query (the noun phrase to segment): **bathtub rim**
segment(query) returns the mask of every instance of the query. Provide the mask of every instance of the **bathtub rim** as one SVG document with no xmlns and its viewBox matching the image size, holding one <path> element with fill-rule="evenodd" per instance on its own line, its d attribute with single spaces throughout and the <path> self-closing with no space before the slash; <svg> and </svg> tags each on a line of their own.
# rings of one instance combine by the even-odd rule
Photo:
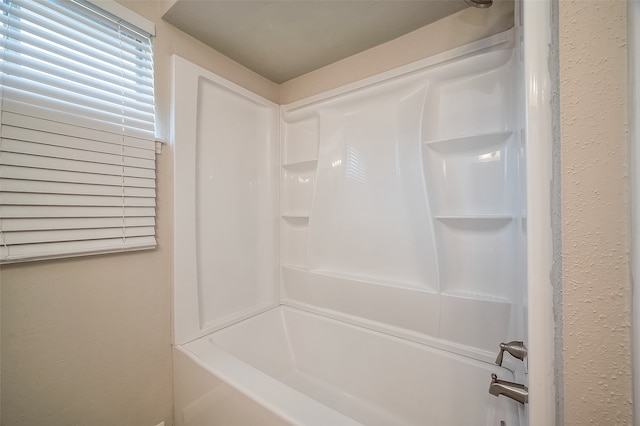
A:
<svg viewBox="0 0 640 426">
<path fill-rule="evenodd" d="M 363 426 L 362 424 L 285 384 L 220 348 L 211 341 L 211 336 L 217 332 L 215 331 L 208 335 L 202 336 L 188 343 L 174 346 L 174 350 L 179 351 L 199 366 L 232 388 L 245 395 L 256 403 L 292 425 L 303 426 L 324 426 L 328 425 Z M 288 411 L 283 411 L 282 406 L 295 409 Z M 216 331 L 221 331 L 234 325 L 232 324 Z M 269 310 L 279 309 L 274 307 Z"/>
<path fill-rule="evenodd" d="M 261 316 L 270 313 L 279 316 L 278 320 L 284 320 L 286 311 L 311 318 L 315 321 L 327 322 L 333 326 L 344 327 L 369 335 L 407 346 L 413 350 L 424 351 L 437 356 L 446 356 L 456 363 L 464 363 L 478 368 L 487 369 L 491 368 L 502 379 L 513 381 L 513 373 L 504 367 L 498 367 L 492 362 L 487 363 L 478 359 L 417 342 L 340 320 L 330 316 L 296 307 L 282 304 L 219 329 L 185 344 L 174 345 L 174 349 L 179 351 L 205 370 L 235 390 L 245 395 L 259 405 L 293 425 L 310 426 L 342 425 L 346 426 L 365 425 L 356 420 L 307 395 L 302 391 L 296 389 L 282 382 L 277 378 L 261 370 L 220 346 L 214 341 L 216 333 L 223 333 L 247 321 L 255 320 Z M 279 407 L 298 408 L 292 412 Z"/>
<path fill-rule="evenodd" d="M 283 299 L 280 306 L 284 308 L 290 308 L 321 316 L 325 318 L 368 330 L 401 340 L 433 349 L 447 352 L 479 362 L 489 364 L 493 364 L 495 359 L 495 354 L 487 351 L 431 336 L 399 327 L 367 319 L 353 315 L 296 301 L 292 299 Z M 511 360 L 506 359 L 504 366 L 508 368 L 511 367 Z M 274 307 L 266 310 L 278 308 Z"/>
</svg>

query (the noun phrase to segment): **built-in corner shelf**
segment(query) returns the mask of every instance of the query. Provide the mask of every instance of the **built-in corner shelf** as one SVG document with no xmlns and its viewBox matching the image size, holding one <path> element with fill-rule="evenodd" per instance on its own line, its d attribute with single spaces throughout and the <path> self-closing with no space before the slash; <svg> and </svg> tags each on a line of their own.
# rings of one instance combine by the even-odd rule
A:
<svg viewBox="0 0 640 426">
<path fill-rule="evenodd" d="M 282 164 L 282 168 L 289 172 L 296 173 L 304 173 L 315 172 L 317 167 L 318 159 L 310 160 L 288 163 Z"/>
<path fill-rule="evenodd" d="M 303 272 L 305 273 L 309 272 L 307 267 L 305 266 L 293 264 L 283 263 L 280 267 L 285 271 Z"/>
<path fill-rule="evenodd" d="M 299 218 L 308 216 L 310 212 L 314 187 L 316 178 L 317 160 L 306 160 L 301 162 L 286 163 L 282 165 L 281 184 L 281 213 L 283 217 L 289 217 L 292 224 L 300 222 Z"/>
<path fill-rule="evenodd" d="M 452 228 L 465 229 L 471 230 L 475 229 L 480 230 L 489 230 L 502 228 L 510 223 L 515 217 L 508 215 L 462 215 L 460 216 L 436 216 L 435 219 L 439 222 Z"/>
<path fill-rule="evenodd" d="M 309 216 L 307 215 L 282 215 L 281 218 L 291 225 L 296 226 L 307 226 L 309 222 Z"/>
<path fill-rule="evenodd" d="M 423 145 L 440 152 L 461 152 L 481 150 L 485 150 L 488 148 L 499 146 L 506 142 L 513 133 L 513 131 L 508 130 L 504 131 L 499 131 L 480 133 L 457 137 L 423 141 Z"/>
<path fill-rule="evenodd" d="M 499 295 L 495 295 L 484 293 L 479 292 L 461 291 L 445 291 L 440 292 L 443 296 L 447 296 L 464 299 L 475 300 L 479 300 L 489 302 L 506 304 L 510 304 L 513 302 L 509 298 Z"/>
</svg>

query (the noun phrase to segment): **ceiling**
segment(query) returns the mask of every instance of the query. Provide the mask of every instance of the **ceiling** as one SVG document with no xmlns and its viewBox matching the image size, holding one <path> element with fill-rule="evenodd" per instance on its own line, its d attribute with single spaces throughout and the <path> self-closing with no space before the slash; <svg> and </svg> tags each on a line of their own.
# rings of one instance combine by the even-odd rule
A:
<svg viewBox="0 0 640 426">
<path fill-rule="evenodd" d="M 276 83 L 281 83 L 395 38 L 468 7 L 463 0 L 281 0 L 270 1 L 232 0 L 176 0 L 163 17 L 166 21 L 248 68 Z"/>
</svg>

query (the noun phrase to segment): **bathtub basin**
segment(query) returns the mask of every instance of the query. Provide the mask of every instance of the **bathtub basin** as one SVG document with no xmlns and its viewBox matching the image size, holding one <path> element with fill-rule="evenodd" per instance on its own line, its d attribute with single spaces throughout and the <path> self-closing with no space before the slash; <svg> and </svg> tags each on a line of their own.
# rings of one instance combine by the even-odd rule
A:
<svg viewBox="0 0 640 426">
<path fill-rule="evenodd" d="M 487 393 L 492 372 L 505 379 L 513 380 L 511 373 L 499 367 L 291 307 L 280 306 L 183 345 L 176 346 L 174 354 L 176 414 L 176 425 L 319 425 L 431 425 L 438 426 L 481 425 L 509 426 L 518 425 L 518 404 L 504 397 L 495 398 Z"/>
</svg>

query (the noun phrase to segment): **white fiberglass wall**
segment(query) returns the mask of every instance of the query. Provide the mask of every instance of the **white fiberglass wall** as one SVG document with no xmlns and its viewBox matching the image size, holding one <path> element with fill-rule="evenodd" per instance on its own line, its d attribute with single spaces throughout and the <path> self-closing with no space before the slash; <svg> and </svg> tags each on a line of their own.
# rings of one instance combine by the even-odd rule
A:
<svg viewBox="0 0 640 426">
<path fill-rule="evenodd" d="M 526 242 L 524 151 L 518 52 L 512 30 L 337 91 L 280 107 L 176 57 L 175 62 L 175 136 L 176 187 L 175 342 L 180 344 L 283 302 L 492 363 L 502 341 L 526 340 Z M 277 217 L 277 177 L 280 181 L 280 224 Z M 280 250 L 276 238 L 280 228 Z"/>
<path fill-rule="evenodd" d="M 281 250 L 283 303 L 303 307 L 492 362 L 502 340 L 525 340 L 525 285 L 524 150 L 518 78 L 518 56 L 510 32 L 448 54 L 408 74 L 367 85 L 343 93 L 285 106 L 282 113 L 281 172 Z"/>
<path fill-rule="evenodd" d="M 278 304 L 277 164 L 278 140 L 278 106 L 174 55 L 174 109 L 175 194 L 174 343 L 183 343 Z"/>
</svg>

